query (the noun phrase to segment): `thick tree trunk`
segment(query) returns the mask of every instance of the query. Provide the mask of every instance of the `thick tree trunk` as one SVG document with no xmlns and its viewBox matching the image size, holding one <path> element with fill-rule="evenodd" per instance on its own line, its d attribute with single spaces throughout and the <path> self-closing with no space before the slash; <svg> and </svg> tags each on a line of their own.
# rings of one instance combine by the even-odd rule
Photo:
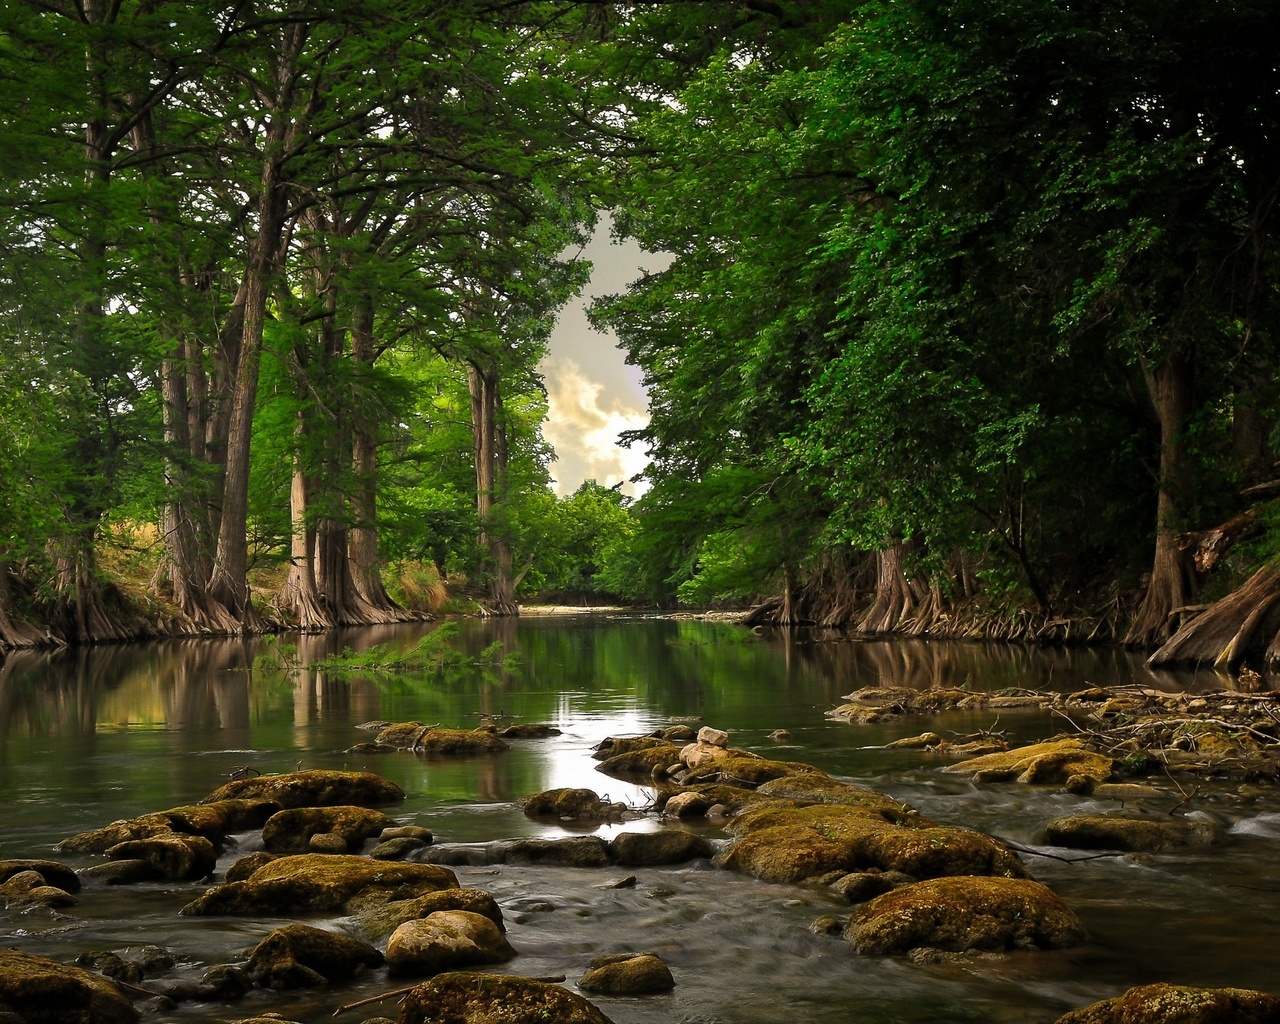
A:
<svg viewBox="0 0 1280 1024">
<path fill-rule="evenodd" d="M 1272 561 L 1259 570 L 1239 588 L 1187 623 L 1149 658 L 1148 664 L 1156 668 L 1181 664 L 1212 664 L 1220 668 L 1234 669 L 1250 660 L 1254 666 L 1265 664 L 1274 668 L 1280 659 L 1280 561 Z"/>
<path fill-rule="evenodd" d="M 14 606 L 13 596 L 9 578 L 10 574 L 10 565 L 0 560 L 0 649 L 19 647 L 31 647 L 60 642 L 46 631 L 20 619 Z"/>
<path fill-rule="evenodd" d="M 499 417 L 500 403 L 498 373 L 492 369 L 485 370 L 470 360 L 467 365 L 470 394 L 479 527 L 478 542 L 489 553 L 490 569 L 487 600 L 483 610 L 489 616 L 514 616 L 519 614 L 514 592 L 513 557 L 508 541 L 495 522 L 495 511 L 504 498 L 506 451 L 505 433 Z"/>
<path fill-rule="evenodd" d="M 349 532 L 348 553 L 351 580 L 371 622 L 409 621 L 418 617 L 395 602 L 386 590 L 380 571 L 377 518 L 377 473 L 378 425 L 375 418 L 358 409 L 354 413 L 352 427 L 352 467 L 353 485 L 351 497 L 353 524 Z M 366 297 L 356 307 L 351 330 L 351 356 L 357 370 L 371 367 L 374 361 L 374 308 L 372 300 Z"/>
<path fill-rule="evenodd" d="M 1160 426 L 1161 438 L 1156 543 L 1151 578 L 1143 601 L 1124 639 L 1124 644 L 1144 646 L 1165 642 L 1173 632 L 1172 612 L 1194 601 L 1196 585 L 1188 554 L 1177 545 L 1182 511 L 1189 494 L 1191 482 L 1185 447 L 1185 429 L 1192 406 L 1192 371 L 1188 358 L 1173 351 L 1147 377 L 1148 387 Z"/>
<path fill-rule="evenodd" d="M 308 524 L 308 489 L 300 454 L 295 451 L 290 494 L 291 524 L 291 552 L 289 573 L 283 586 L 272 602 L 274 608 L 305 633 L 331 628 L 336 623 L 319 596 L 313 558 L 316 530 Z M 303 431 L 303 417 L 299 415 L 294 435 L 301 438 Z"/>
<path fill-rule="evenodd" d="M 914 606 L 914 599 L 904 571 L 904 545 L 900 538 L 892 538 L 884 549 L 877 553 L 877 574 L 876 597 L 871 607 L 858 625 L 859 631 L 870 633 L 885 633 L 894 631 Z"/>
</svg>

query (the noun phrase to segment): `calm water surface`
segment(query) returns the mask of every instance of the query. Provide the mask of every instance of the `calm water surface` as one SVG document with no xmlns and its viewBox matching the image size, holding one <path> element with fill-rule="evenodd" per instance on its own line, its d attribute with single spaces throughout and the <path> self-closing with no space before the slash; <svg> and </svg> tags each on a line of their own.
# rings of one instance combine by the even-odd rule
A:
<svg viewBox="0 0 1280 1024">
<path fill-rule="evenodd" d="M 937 821 L 978 828 L 1021 845 L 1032 873 L 1060 893 L 1083 919 L 1093 939 L 1079 950 L 927 965 L 905 959 L 860 957 L 841 939 L 813 935 L 808 926 L 820 914 L 848 912 L 842 902 L 821 891 L 765 884 L 707 866 L 639 869 L 634 889 L 606 888 L 625 872 L 503 866 L 455 869 L 462 884 L 490 890 L 502 905 L 518 957 L 501 970 L 528 975 L 566 974 L 571 983 L 597 953 L 651 949 L 666 959 L 678 982 L 672 995 L 634 999 L 593 998 L 617 1024 L 764 1024 L 768 1022 L 1050 1022 L 1066 1010 L 1153 980 L 1280 990 L 1280 963 L 1271 946 L 1280 904 L 1280 793 L 1234 784 L 1205 785 L 1190 802 L 1191 814 L 1209 815 L 1230 828 L 1231 843 L 1208 851 L 1065 861 L 1037 854 L 1080 856 L 1043 847 L 1042 824 L 1061 813 L 1115 809 L 1116 805 L 1015 784 L 977 786 L 946 774 L 919 752 L 878 750 L 887 740 L 929 729 L 959 736 L 981 729 L 1004 729 L 1012 740 L 1046 737 L 1059 727 L 1040 713 L 956 713 L 877 726 L 848 726 L 823 717 L 851 689 L 876 684 L 1072 690 L 1088 684 L 1140 683 L 1168 689 L 1217 689 L 1227 681 L 1211 675 L 1153 676 L 1126 652 L 1042 651 L 946 643 L 854 643 L 822 638 L 757 638 L 726 624 L 631 617 L 461 622 L 456 645 L 474 655 L 497 640 L 521 658 L 513 671 L 471 665 L 439 675 L 402 677 L 325 673 L 304 667 L 325 654 L 383 643 L 411 645 L 421 630 L 402 628 L 299 640 L 290 671 L 265 658 L 281 641 L 170 642 L 55 655 L 17 654 L 0 663 L 0 858 L 49 857 L 57 840 L 114 820 L 199 800 L 244 765 L 266 773 L 306 768 L 367 769 L 391 778 L 409 795 L 393 816 L 430 827 L 442 843 L 567 834 L 557 826 L 528 821 L 512 804 L 522 796 L 557 786 L 585 786 L 644 809 L 649 793 L 596 773 L 589 750 L 605 736 L 644 733 L 690 717 L 731 731 L 733 745 L 783 759 L 802 760 L 906 800 Z M 69 961 L 85 952 L 160 944 L 178 955 L 180 975 L 234 961 L 282 920 L 185 918 L 176 913 L 202 886 L 166 883 L 82 890 L 80 904 L 59 914 L 0 911 L 0 944 Z M 358 724 L 410 720 L 467 728 L 487 720 L 547 722 L 564 732 L 490 757 L 434 762 L 408 754 L 356 756 L 343 751 L 370 736 Z M 153 1021 L 228 1021 L 272 1010 L 307 1024 L 330 1019 L 335 1007 L 405 984 L 380 972 L 351 985 L 303 993 L 257 992 L 232 1005 L 188 1004 Z M 339 1021 L 397 1014 L 389 1002 L 349 1011 Z M 219 861 L 219 871 L 255 848 L 247 837 Z M 651 816 L 622 826 L 630 830 L 661 827 Z M 793 734 L 785 744 L 767 738 L 780 727 Z"/>
</svg>

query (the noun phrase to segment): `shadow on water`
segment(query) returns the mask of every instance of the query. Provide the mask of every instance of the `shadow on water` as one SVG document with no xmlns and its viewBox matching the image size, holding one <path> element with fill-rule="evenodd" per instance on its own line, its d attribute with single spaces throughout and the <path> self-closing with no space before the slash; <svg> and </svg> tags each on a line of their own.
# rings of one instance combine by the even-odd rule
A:
<svg viewBox="0 0 1280 1024">
<path fill-rule="evenodd" d="M 857 728 L 824 717 L 850 691 L 866 686 L 1068 691 L 1098 684 L 1209 691 L 1230 683 L 1216 674 L 1152 673 L 1133 652 L 910 641 L 855 641 L 816 632 L 758 636 L 728 624 L 624 616 L 461 622 L 453 645 L 465 656 L 449 669 L 405 674 L 325 668 L 342 651 L 408 650 L 422 638 L 423 626 L 399 626 L 306 637 L 152 643 L 90 650 L 10 654 L 0 670 L 0 857 L 48 857 L 59 838 L 121 818 L 198 800 L 244 766 L 266 773 L 305 767 L 361 768 L 387 775 L 408 793 L 395 816 L 427 825 L 444 841 L 470 843 L 518 836 L 567 834 L 557 823 L 530 822 L 512 804 L 520 796 L 557 786 L 586 786 L 643 809 L 650 793 L 598 775 L 589 750 L 606 735 L 643 733 L 681 719 L 730 729 L 735 744 L 776 758 L 805 761 L 888 792 L 941 822 L 977 827 L 1043 853 L 1042 824 L 1061 813 L 1106 807 L 1094 800 L 1012 784 L 975 787 L 916 752 L 880 748 L 888 739 L 929 728 L 958 734 L 993 726 L 992 716 L 963 712 Z M 506 968 L 516 973 L 577 975 L 592 954 L 633 949 L 659 950 L 679 980 L 671 996 L 598 1002 L 618 1024 L 813 1022 L 1052 1021 L 1066 1010 L 1152 979 L 1280 989 L 1280 968 L 1269 956 L 1271 925 L 1280 909 L 1280 799 L 1226 785 L 1206 788 L 1190 806 L 1231 829 L 1232 842 L 1214 850 L 1101 859 L 1073 864 L 1029 853 L 1028 866 L 1077 908 L 1094 938 L 1080 950 L 946 965 L 857 957 L 846 943 L 809 932 L 815 916 L 847 910 L 826 891 L 767 885 L 701 865 L 638 870 L 634 889 L 602 888 L 617 872 L 503 866 L 459 869 L 460 882 L 491 890 L 503 906 L 519 957 Z M 0 943 L 69 960 L 88 950 L 160 942 L 193 967 L 230 962 L 280 921 L 273 919 L 186 919 L 176 914 L 200 886 L 152 884 L 84 891 L 80 905 L 57 917 L 0 912 Z M 546 722 L 563 730 L 558 738 L 517 742 L 503 754 L 456 760 L 346 753 L 371 734 L 356 727 L 384 719 L 469 727 L 485 722 Z M 272 1010 L 306 1023 L 327 1020 L 336 1005 L 397 986 L 383 974 L 338 990 L 256 994 L 235 1007 L 186 1005 L 175 1019 L 215 1022 Z M 998 721 L 1012 735 L 1035 739 L 1057 729 L 1044 715 L 1014 713 Z M 219 872 L 254 847 L 249 837 L 220 858 Z M 650 816 L 625 827 L 659 828 Z M 778 728 L 792 735 L 782 744 L 768 738 Z"/>
</svg>

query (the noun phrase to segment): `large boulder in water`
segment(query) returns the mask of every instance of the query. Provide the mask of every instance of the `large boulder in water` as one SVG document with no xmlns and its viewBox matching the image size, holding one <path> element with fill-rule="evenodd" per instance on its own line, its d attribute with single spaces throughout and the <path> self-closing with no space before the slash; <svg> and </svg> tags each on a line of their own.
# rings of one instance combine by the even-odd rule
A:
<svg viewBox="0 0 1280 1024">
<path fill-rule="evenodd" d="M 492 895 L 482 890 L 471 888 L 451 888 L 411 898 L 402 898 L 392 891 L 376 890 L 361 894 L 349 902 L 348 910 L 356 916 L 361 932 L 375 939 L 386 938 L 401 925 L 409 921 L 425 918 L 438 911 L 461 910 L 487 917 L 501 931 L 506 931 L 501 909 Z"/>
<path fill-rule="evenodd" d="M 623 803 L 603 800 L 593 790 L 585 788 L 557 788 L 529 796 L 517 802 L 524 814 L 530 818 L 547 817 L 574 820 L 608 822 L 621 820 L 628 807 Z"/>
<path fill-rule="evenodd" d="M 1133 852 L 1152 852 L 1167 848 L 1192 847 L 1207 847 L 1225 841 L 1225 831 L 1213 821 L 1168 817 L 1154 818 L 1122 815 L 1083 814 L 1054 819 L 1045 826 L 1046 838 L 1052 844 L 1079 849 L 1103 849 Z"/>
<path fill-rule="evenodd" d="M 1049 741 L 976 757 L 944 768 L 944 772 L 966 774 L 981 782 L 1016 781 L 1023 783 L 1064 785 L 1073 780 L 1079 786 L 1081 779 L 1104 783 L 1114 777 L 1115 759 L 1088 749 L 1079 739 L 1069 739 Z"/>
<path fill-rule="evenodd" d="M 393 932 L 387 943 L 386 958 L 390 972 L 394 975 L 431 975 L 460 968 L 501 963 L 511 959 L 517 954 L 499 928 L 486 916 L 462 910 L 446 910 L 432 913 L 425 918 L 404 922 Z"/>
<path fill-rule="evenodd" d="M 407 722 L 390 724 L 377 734 L 375 741 L 379 745 L 422 753 L 444 756 L 461 756 L 500 752 L 509 749 L 509 745 L 497 736 L 496 729 L 489 727 L 466 730 L 445 728 L 435 725 L 423 725 L 417 722 Z"/>
<path fill-rule="evenodd" d="M 223 786 L 202 800 L 202 805 L 230 799 L 262 799 L 274 801 L 282 808 L 311 807 L 343 805 L 376 806 L 402 801 L 405 797 L 403 790 L 393 782 L 373 773 L 318 769 L 236 780 Z"/>
<path fill-rule="evenodd" d="M 731 821 L 730 829 L 738 838 L 713 861 L 719 867 L 747 872 L 766 882 L 796 882 L 837 872 L 843 874 L 871 869 L 898 872 L 920 879 L 952 875 L 971 875 L 1023 877 L 1028 873 L 1016 853 L 988 835 L 963 829 L 938 826 L 907 827 L 888 822 L 875 808 L 834 804 L 828 805 L 765 807 L 744 813 Z"/>
<path fill-rule="evenodd" d="M 676 985 L 668 966 L 655 954 L 614 954 L 593 958 L 587 970 L 577 982 L 577 986 L 584 991 L 616 996 L 623 995 L 646 995 L 670 992 Z"/>
<path fill-rule="evenodd" d="M 15 1014 L 25 1024 L 133 1024 L 141 1015 L 110 981 L 99 975 L 40 956 L 9 949 L 0 949 L 0 1013 Z"/>
<path fill-rule="evenodd" d="M 550 1021 L 560 1024 L 612 1024 L 611 1020 L 586 999 L 559 986 L 518 977 L 464 973 L 447 973 L 416 987 L 406 995 L 401 1005 L 400 1024 L 430 1024 L 437 1021 L 448 1021 L 452 1024 L 545 1024 Z"/>
<path fill-rule="evenodd" d="M 385 829 L 397 826 L 396 820 L 379 811 L 355 805 L 334 805 L 336 806 L 292 808 L 279 811 L 264 823 L 262 835 L 265 850 L 276 853 L 302 853 L 309 850 L 312 837 L 321 834 L 338 836 L 343 842 L 343 852 L 356 852 L 366 840 L 379 836 Z"/>
<path fill-rule="evenodd" d="M 365 970 L 381 966 L 384 962 L 384 955 L 370 944 L 354 937 L 301 924 L 292 924 L 277 929 L 264 938 L 251 952 L 247 969 L 250 977 L 256 984 L 274 988 L 296 988 L 322 985 L 334 980 L 346 980 Z"/>
<path fill-rule="evenodd" d="M 104 827 L 75 835 L 61 841 L 55 848 L 60 853 L 105 853 L 112 847 L 124 842 L 144 839 L 171 834 L 203 836 L 219 849 L 231 833 L 259 829 L 273 813 L 281 809 L 281 804 L 269 799 L 248 798 L 219 800 L 195 805 L 184 805 L 127 819 L 120 819 Z"/>
<path fill-rule="evenodd" d="M 80 880 L 75 871 L 63 864 L 39 859 L 9 859 L 0 861 L 0 884 L 6 883 L 15 875 L 31 871 L 38 873 L 43 880 L 43 884 L 57 887 L 68 892 L 77 892 L 80 887 Z"/>
<path fill-rule="evenodd" d="M 163 833 L 143 839 L 129 840 L 112 846 L 105 852 L 114 861 L 141 861 L 147 865 L 154 878 L 174 881 L 203 879 L 213 875 L 217 857 L 214 844 L 204 836 Z"/>
<path fill-rule="evenodd" d="M 212 887 L 182 909 L 181 913 L 191 915 L 253 915 L 340 911 L 357 895 L 374 890 L 395 891 L 405 898 L 458 887 L 457 877 L 447 868 L 430 864 L 379 861 L 354 855 L 305 854 L 278 858 L 262 865 L 246 879 Z"/>
<path fill-rule="evenodd" d="M 1159 983 L 1131 988 L 1120 996 L 1100 1001 L 1061 1016 L 1055 1024 L 1280 1024 L 1280 999 L 1264 992 L 1233 988 L 1207 989 Z"/>
<path fill-rule="evenodd" d="M 844 932 L 860 953 L 896 954 L 923 947 L 952 951 L 980 950 L 989 951 L 1036 948 L 1065 948 L 1081 944 L 1088 936 L 1079 919 L 1061 899 L 1043 884 L 1026 879 L 969 877 L 945 877 L 915 883 L 888 892 L 855 909 Z"/>
<path fill-rule="evenodd" d="M 703 837 L 677 828 L 654 832 L 624 832 L 617 835 L 609 842 L 609 852 L 614 862 L 619 865 L 632 867 L 676 864 L 695 859 L 712 857 L 715 851 L 710 841 Z"/>
</svg>

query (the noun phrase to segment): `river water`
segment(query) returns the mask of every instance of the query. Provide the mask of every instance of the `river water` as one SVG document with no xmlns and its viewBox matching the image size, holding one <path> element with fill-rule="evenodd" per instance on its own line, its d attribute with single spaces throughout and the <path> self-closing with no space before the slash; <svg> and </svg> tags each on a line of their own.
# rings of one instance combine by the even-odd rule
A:
<svg viewBox="0 0 1280 1024">
<path fill-rule="evenodd" d="M 327 654 L 383 643 L 410 646 L 424 627 L 400 627 L 286 641 L 178 641 L 55 654 L 13 654 L 0 664 L 0 858 L 49 858 L 58 839 L 122 818 L 198 801 L 244 765 L 266 774 L 305 768 L 367 769 L 396 781 L 409 796 L 389 814 L 430 828 L 443 843 L 568 834 L 559 826 L 525 819 L 512 801 L 555 786 L 586 786 L 643 811 L 649 793 L 599 774 L 589 752 L 603 737 L 645 733 L 683 719 L 730 730 L 732 745 L 780 759 L 804 761 L 910 803 L 937 822 L 973 827 L 1019 844 L 1032 874 L 1058 892 L 1083 919 L 1092 940 L 1078 949 L 936 963 L 859 956 L 842 940 L 810 932 L 815 917 L 849 910 L 828 892 L 760 883 L 707 865 L 639 869 L 633 888 L 609 888 L 625 871 L 514 866 L 458 867 L 459 882 L 494 893 L 519 956 L 499 970 L 517 974 L 577 976 L 597 953 L 644 950 L 660 953 L 678 982 L 669 996 L 592 999 L 618 1024 L 764 1024 L 768 1022 L 1051 1022 L 1064 1011 L 1151 981 L 1280 990 L 1280 961 L 1271 945 L 1280 906 L 1280 793 L 1236 783 L 1204 785 L 1185 806 L 1228 827 L 1230 842 L 1206 851 L 1091 857 L 1043 846 L 1043 823 L 1065 813 L 1117 809 L 1115 804 L 1014 783 L 978 786 L 948 774 L 921 752 L 879 749 L 889 740 L 931 729 L 948 736 L 995 728 L 1014 740 L 1046 737 L 1061 727 L 1038 712 L 956 713 L 863 727 L 829 721 L 824 714 L 852 690 L 867 684 L 1073 690 L 1092 684 L 1138 683 L 1168 689 L 1218 689 L 1229 681 L 1213 675 L 1153 675 L 1128 653 L 921 642 L 856 642 L 816 636 L 758 637 L 730 624 L 632 616 L 460 622 L 455 645 L 485 663 L 408 676 L 323 672 L 305 667 Z M 79 905 L 57 913 L 0 911 L 0 944 L 69 961 L 86 952 L 160 945 L 175 953 L 180 976 L 235 961 L 281 919 L 180 917 L 177 911 L 203 888 L 186 882 L 82 889 Z M 483 722 L 544 722 L 563 730 L 558 738 L 518 741 L 504 754 L 455 760 L 343 753 L 371 735 L 356 727 L 377 719 L 470 727 Z M 338 1006 L 404 985 L 380 971 L 349 985 L 305 992 L 256 992 L 232 1004 L 185 1004 L 153 1021 L 226 1021 L 270 1011 L 307 1024 L 329 1019 Z M 506 669 L 477 655 L 499 640 L 520 662 Z M 339 1021 L 397 1014 L 389 1001 L 346 1012 Z M 219 859 L 219 871 L 254 848 L 251 838 Z M 663 827 L 644 815 L 623 830 Z M 619 827 L 572 829 L 610 836 Z M 792 733 L 784 743 L 768 738 L 778 728 Z M 1168 782 L 1171 807 L 1183 796 Z"/>
</svg>

